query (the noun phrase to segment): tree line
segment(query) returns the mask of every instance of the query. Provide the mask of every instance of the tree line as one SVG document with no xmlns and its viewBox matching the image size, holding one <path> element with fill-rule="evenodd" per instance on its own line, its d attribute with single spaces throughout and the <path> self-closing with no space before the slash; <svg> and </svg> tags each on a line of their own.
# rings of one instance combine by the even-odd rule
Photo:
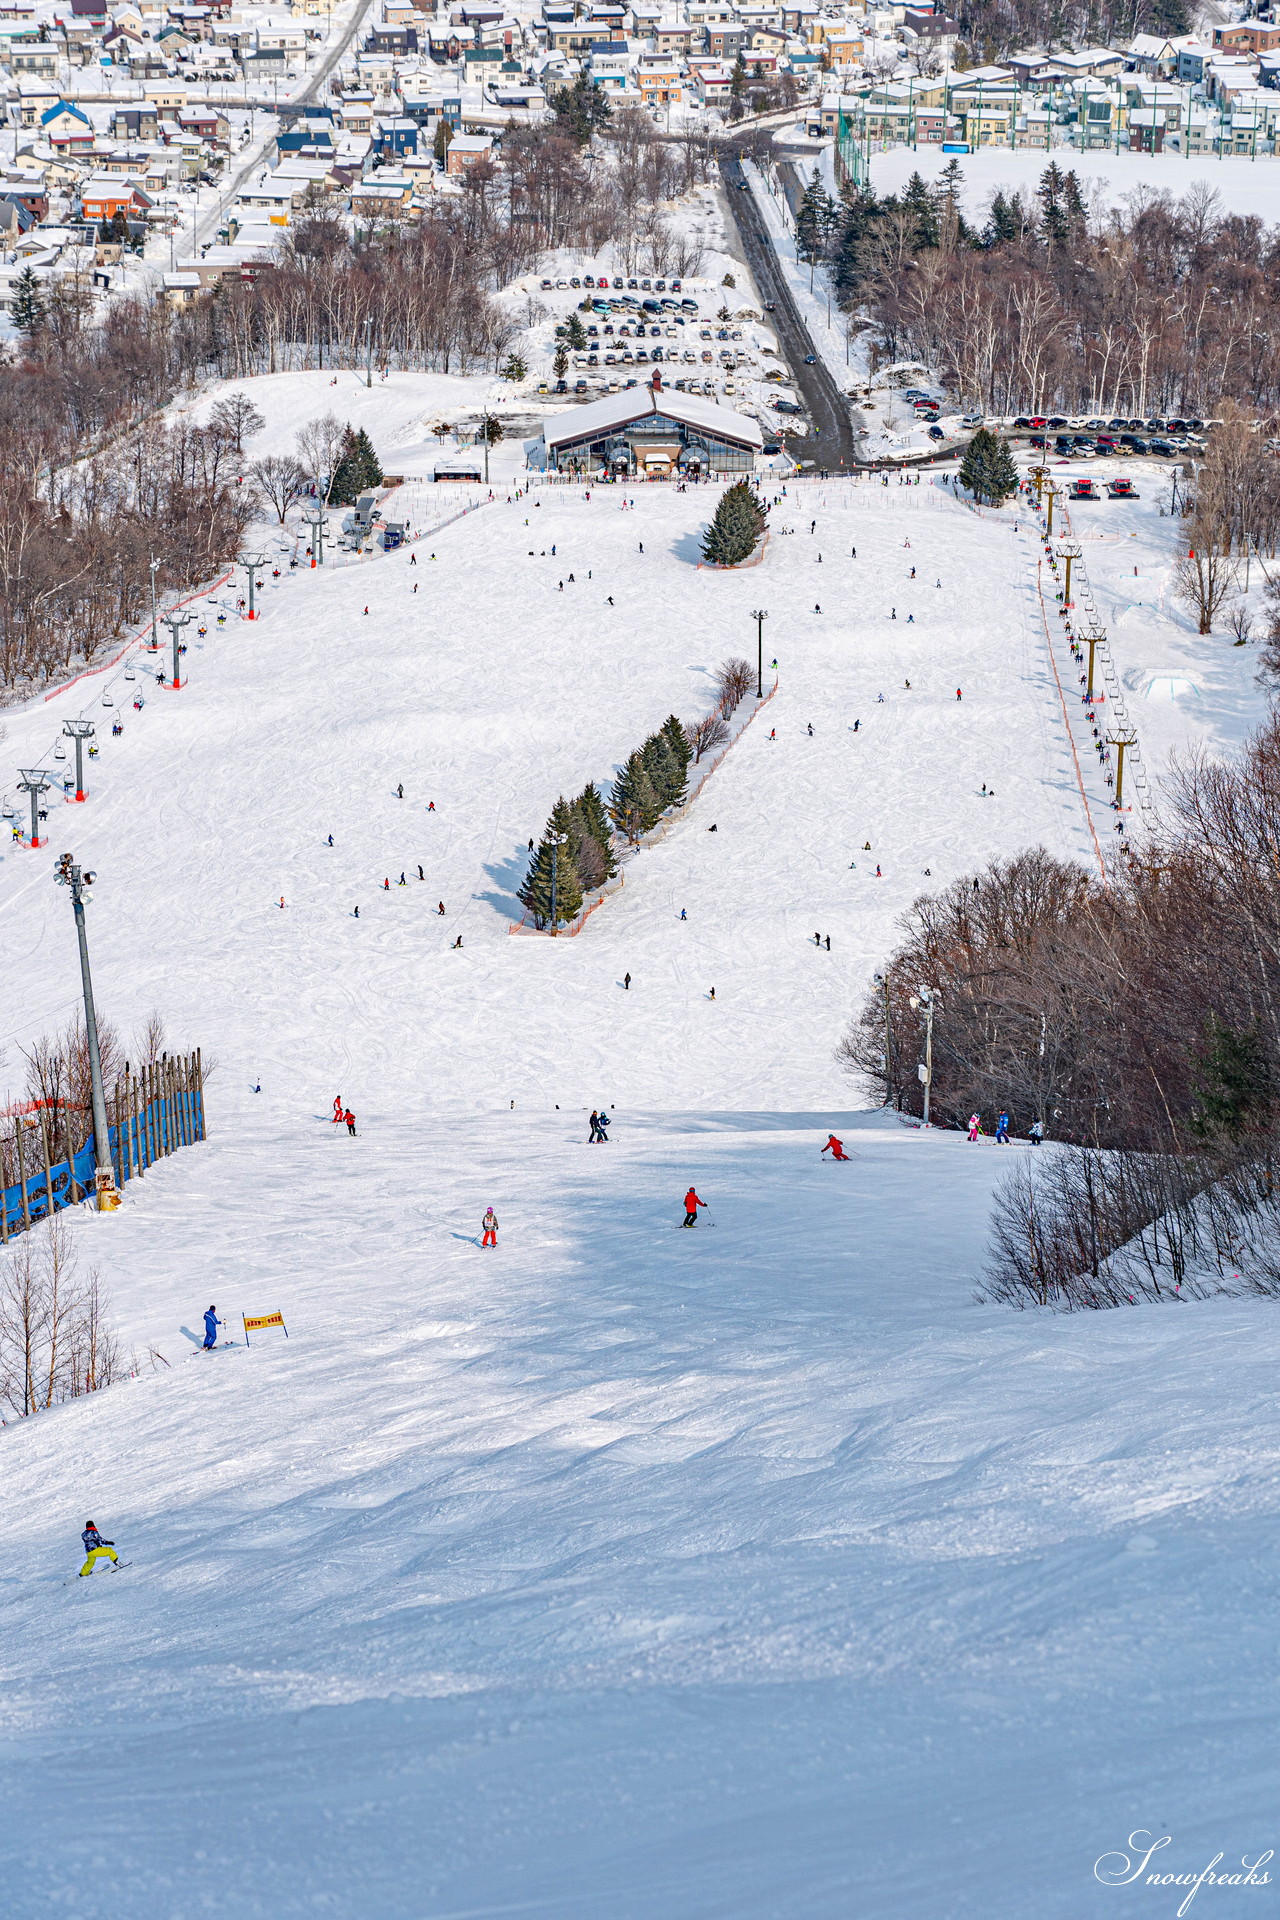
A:
<svg viewBox="0 0 1280 1920">
<path fill-rule="evenodd" d="M 1035 848 L 917 900 L 902 922 L 902 937 L 841 1048 L 842 1058 L 902 1111 L 920 1112 L 925 1020 L 920 986 L 934 990 L 932 1116 L 947 1127 L 1008 1112 L 1015 1134 L 1040 1120 L 1048 1138 L 1076 1149 L 1039 1198 L 1014 1194 L 1005 1230 L 1043 1265 L 1055 1232 L 1066 1251 L 1050 1262 L 1059 1294 L 1079 1242 L 1080 1193 L 1092 1237 L 1088 1279 L 1097 1283 L 1108 1254 L 1132 1241 L 1142 1218 L 1157 1239 L 1176 1228 L 1189 1247 L 1185 1279 L 1208 1251 L 1252 1248 L 1251 1272 L 1280 1272 L 1280 882 L 1280 716 L 1273 714 L 1234 762 L 1192 756 L 1174 768 L 1164 824 L 1101 884 L 1083 868 Z M 1007 1249 L 998 1268 L 1015 1293 L 1022 1285 Z"/>
<path fill-rule="evenodd" d="M 711 714 L 684 724 L 674 714 L 619 766 L 606 800 L 592 782 L 573 800 L 557 799 L 538 845 L 529 841 L 529 867 L 516 895 L 539 929 L 570 923 L 581 912 L 585 896 L 616 876 L 615 836 L 633 847 L 687 796 L 690 766 L 728 737 L 728 717 L 748 690 L 753 676 L 745 660 L 726 660 L 717 671 L 718 701 Z"/>
<path fill-rule="evenodd" d="M 996 192 L 983 225 L 973 225 L 962 210 L 963 172 L 955 156 L 932 187 L 915 174 L 901 194 L 880 196 L 850 187 L 825 219 L 809 215 L 817 255 L 830 263 L 838 298 L 856 326 L 870 328 L 879 361 L 918 360 L 937 370 L 966 406 L 994 414 L 1043 413 L 1208 417 L 1233 398 L 1254 417 L 1272 415 L 1280 402 L 1280 360 L 1271 347 L 1280 330 L 1280 231 L 1255 216 L 1225 213 L 1217 191 L 1201 180 L 1181 196 L 1142 183 L 1108 207 L 1102 193 L 1051 162 L 1033 194 Z"/>
</svg>

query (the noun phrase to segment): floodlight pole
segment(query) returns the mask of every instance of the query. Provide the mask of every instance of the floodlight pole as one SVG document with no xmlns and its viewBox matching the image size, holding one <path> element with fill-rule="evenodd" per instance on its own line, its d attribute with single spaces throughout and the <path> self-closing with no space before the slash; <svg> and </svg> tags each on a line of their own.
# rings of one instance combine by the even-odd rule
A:
<svg viewBox="0 0 1280 1920">
<path fill-rule="evenodd" d="M 35 849 L 45 843 L 40 840 L 38 830 L 38 804 L 40 795 L 48 790 L 51 783 L 47 774 L 41 769 L 20 770 L 19 790 L 25 792 L 30 796 L 31 816 L 30 848 Z"/>
<path fill-rule="evenodd" d="M 180 677 L 180 634 L 193 618 L 190 612 L 166 615 L 163 622 L 170 630 L 173 664 L 171 686 L 172 690 L 179 690 L 184 683 Z"/>
<path fill-rule="evenodd" d="M 762 628 L 764 619 L 768 617 L 767 611 L 761 610 L 752 610 L 751 617 L 757 622 L 758 656 L 758 677 L 757 700 L 763 700 L 762 671 Z"/>
<path fill-rule="evenodd" d="M 118 1207 L 120 1197 L 116 1188 L 110 1150 L 109 1133 L 102 1077 L 99 1041 L 89 961 L 84 911 L 85 901 L 84 888 L 93 883 L 93 874 L 84 875 L 69 853 L 60 857 L 55 874 L 56 883 L 70 887 L 76 927 L 83 989 L 87 1047 L 89 1058 L 94 1139 L 96 1197 L 99 1211 L 111 1211 Z"/>
<path fill-rule="evenodd" d="M 83 749 L 84 741 L 93 737 L 95 732 L 95 724 L 87 720 L 70 719 L 64 722 L 63 735 L 75 741 L 76 773 L 76 789 L 74 797 L 76 802 L 83 802 L 86 798 L 83 773 Z"/>
<path fill-rule="evenodd" d="M 937 997 L 935 990 L 922 986 L 918 990 L 919 996 L 925 1006 L 926 1016 L 926 1039 L 923 1108 L 923 1124 L 927 1127 L 930 1123 L 931 1090 L 932 1076 L 932 1034 L 935 1005 Z"/>
</svg>

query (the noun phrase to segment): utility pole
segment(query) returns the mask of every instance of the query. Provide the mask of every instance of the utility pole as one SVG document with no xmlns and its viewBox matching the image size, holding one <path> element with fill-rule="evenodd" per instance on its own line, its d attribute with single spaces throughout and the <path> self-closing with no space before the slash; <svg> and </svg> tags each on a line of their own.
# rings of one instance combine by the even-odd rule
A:
<svg viewBox="0 0 1280 1920">
<path fill-rule="evenodd" d="M 156 576 L 160 563 L 153 555 L 149 561 L 151 610 L 151 651 L 159 651 L 159 646 L 157 623 Z"/>
<path fill-rule="evenodd" d="M 318 555 L 318 564 L 323 567 L 323 543 L 327 526 L 326 517 L 322 508 L 318 507 L 314 510 L 304 515 L 305 522 L 312 530 L 312 544 L 311 567 L 316 568 Z"/>
<path fill-rule="evenodd" d="M 30 796 L 31 822 L 30 848 L 35 849 L 44 844 L 39 837 L 39 798 L 50 786 L 50 776 L 42 769 L 20 770 L 19 789 Z"/>
<path fill-rule="evenodd" d="M 179 690 L 184 683 L 180 677 L 180 633 L 194 618 L 190 612 L 167 614 L 164 619 L 164 623 L 170 630 L 173 663 L 171 686 L 173 690 Z"/>
<path fill-rule="evenodd" d="M 1089 656 L 1087 686 L 1085 701 L 1091 704 L 1094 697 L 1095 650 L 1106 638 L 1105 631 L 1094 627 L 1087 633 L 1078 636 L 1078 642 L 1089 646 Z"/>
<path fill-rule="evenodd" d="M 909 1003 L 914 1007 L 924 1005 L 926 1020 L 926 1034 L 925 1061 L 917 1068 L 918 1076 L 923 1085 L 923 1124 L 927 1127 L 930 1123 L 932 1069 L 932 1033 L 935 1008 L 940 998 L 936 990 L 921 984 Z"/>
<path fill-rule="evenodd" d="M 94 1143 L 96 1197 L 99 1212 L 115 1210 L 121 1204 L 112 1166 L 96 1016 L 89 962 L 84 912 L 86 897 L 85 889 L 93 884 L 95 875 L 83 872 L 69 853 L 60 857 L 54 876 L 56 883 L 70 888 L 76 926 L 82 980 L 87 1048 L 89 1057 Z"/>
<path fill-rule="evenodd" d="M 552 922 L 552 937 L 556 936 L 558 931 L 557 871 L 558 857 L 558 843 L 553 843 L 552 852 L 551 916 Z"/>
<path fill-rule="evenodd" d="M 266 555 L 247 553 L 241 556 L 241 563 L 246 567 L 248 574 L 248 594 L 249 604 L 247 617 L 251 621 L 258 617 L 255 611 L 256 568 L 266 565 Z"/>
<path fill-rule="evenodd" d="M 753 610 L 750 616 L 756 620 L 757 626 L 758 654 L 758 678 L 757 699 L 761 701 L 763 697 L 762 674 L 762 629 L 764 619 L 768 617 L 767 611 L 761 610 Z"/>
<path fill-rule="evenodd" d="M 84 740 L 93 738 L 95 731 L 94 723 L 81 719 L 70 719 L 64 722 L 63 734 L 75 741 L 76 769 L 76 789 L 74 797 L 76 802 L 83 802 L 86 798 L 83 773 L 83 750 Z"/>
<path fill-rule="evenodd" d="M 1131 731 L 1121 735 L 1107 737 L 1107 744 L 1117 749 L 1116 797 L 1115 804 L 1117 811 L 1122 807 L 1123 793 L 1124 756 L 1126 748 L 1136 746 L 1137 742 L 1137 734 Z"/>
</svg>

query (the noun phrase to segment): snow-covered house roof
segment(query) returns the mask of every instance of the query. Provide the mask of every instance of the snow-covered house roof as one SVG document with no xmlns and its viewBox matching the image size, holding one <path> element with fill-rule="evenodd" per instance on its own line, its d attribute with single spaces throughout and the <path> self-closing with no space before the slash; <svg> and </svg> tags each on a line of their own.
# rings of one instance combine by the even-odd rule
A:
<svg viewBox="0 0 1280 1920">
<path fill-rule="evenodd" d="M 707 400 L 667 388 L 647 384 L 615 394 L 544 421 L 543 437 L 548 450 L 622 430 L 650 416 L 659 415 L 713 435 L 717 439 L 758 451 L 763 445 L 763 433 L 757 421 Z"/>
</svg>

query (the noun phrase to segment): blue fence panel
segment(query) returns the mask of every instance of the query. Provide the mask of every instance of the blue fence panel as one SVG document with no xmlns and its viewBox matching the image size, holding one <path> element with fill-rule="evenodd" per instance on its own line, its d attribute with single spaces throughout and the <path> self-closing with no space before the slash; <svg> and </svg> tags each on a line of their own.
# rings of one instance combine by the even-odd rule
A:
<svg viewBox="0 0 1280 1920">
<path fill-rule="evenodd" d="M 202 1091 L 194 1089 L 172 1100 L 165 1098 L 155 1100 L 120 1127 L 109 1127 L 109 1151 L 118 1182 L 122 1186 L 139 1170 L 145 1170 L 165 1154 L 164 1142 L 172 1114 L 174 1148 L 180 1143 L 184 1129 L 199 1141 L 205 1137 Z M 48 1182 L 42 1164 L 24 1180 L 0 1188 L 0 1207 L 6 1236 L 24 1230 L 23 1194 L 25 1185 L 27 1215 L 33 1225 L 71 1203 L 72 1176 L 81 1195 L 94 1190 L 96 1163 L 93 1135 L 74 1153 L 70 1170 L 65 1158 L 51 1165 Z M 180 1126 L 184 1101 L 187 1128 Z"/>
</svg>

